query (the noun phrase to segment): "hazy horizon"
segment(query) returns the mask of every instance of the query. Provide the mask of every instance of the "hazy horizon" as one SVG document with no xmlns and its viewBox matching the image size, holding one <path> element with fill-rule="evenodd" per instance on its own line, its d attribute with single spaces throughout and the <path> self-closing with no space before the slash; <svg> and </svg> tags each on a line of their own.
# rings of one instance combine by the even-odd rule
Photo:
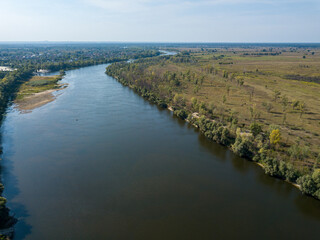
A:
<svg viewBox="0 0 320 240">
<path fill-rule="evenodd" d="M 69 42 L 106 42 L 161 43 L 315 43 L 320 42 L 320 2 L 316 0 L 284 0 L 280 1 L 272 0 L 188 0 L 154 0 L 117 0 L 57 0 L 53 2 L 46 0 L 32 0 L 28 1 L 16 0 L 0 0 L 1 7 L 0 24 L 1 33 L 0 42 L 28 42 L 32 41 Z"/>
</svg>

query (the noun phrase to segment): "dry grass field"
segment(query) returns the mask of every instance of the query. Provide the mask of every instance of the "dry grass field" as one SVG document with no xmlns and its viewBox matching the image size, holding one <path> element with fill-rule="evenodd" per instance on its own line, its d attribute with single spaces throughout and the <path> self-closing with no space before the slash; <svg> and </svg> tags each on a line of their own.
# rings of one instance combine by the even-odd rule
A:
<svg viewBox="0 0 320 240">
<path fill-rule="evenodd" d="M 183 95 L 188 102 L 194 97 L 208 105 L 212 104 L 219 113 L 233 114 L 238 117 L 239 122 L 249 126 L 253 121 L 261 123 L 265 130 L 272 124 L 278 125 L 281 130 L 283 143 L 290 145 L 297 144 L 308 147 L 314 157 L 320 150 L 320 49 L 275 48 L 271 49 L 261 48 L 253 49 L 210 49 L 182 49 L 191 61 L 185 62 L 171 60 L 158 64 L 152 64 L 144 71 L 161 77 L 167 72 L 176 73 L 181 83 L 176 91 Z M 315 157 L 308 161 L 311 165 L 314 161 Z"/>
</svg>

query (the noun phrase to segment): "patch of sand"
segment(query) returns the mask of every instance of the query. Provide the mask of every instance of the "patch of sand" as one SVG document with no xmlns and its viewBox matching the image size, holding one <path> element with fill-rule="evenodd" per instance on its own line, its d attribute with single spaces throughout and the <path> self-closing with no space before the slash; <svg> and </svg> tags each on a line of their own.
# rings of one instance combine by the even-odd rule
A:
<svg viewBox="0 0 320 240">
<path fill-rule="evenodd" d="M 16 107 L 16 108 L 22 112 L 29 112 L 36 108 L 40 107 L 46 104 L 55 100 L 56 98 L 57 97 L 53 95 L 53 91 L 54 92 L 64 89 L 65 88 L 60 88 L 62 89 L 52 89 L 37 93 L 31 95 L 23 98 L 23 99 L 15 101 Z"/>
</svg>

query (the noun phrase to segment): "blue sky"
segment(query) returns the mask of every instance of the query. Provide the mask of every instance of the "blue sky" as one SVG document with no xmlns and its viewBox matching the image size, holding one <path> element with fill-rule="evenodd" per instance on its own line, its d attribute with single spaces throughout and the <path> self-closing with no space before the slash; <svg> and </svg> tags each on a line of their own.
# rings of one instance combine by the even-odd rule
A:
<svg viewBox="0 0 320 240">
<path fill-rule="evenodd" d="M 169 42 L 320 42 L 320 0 L 188 0 L 94 0 L 0 0 L 0 41 L 116 41 Z"/>
</svg>

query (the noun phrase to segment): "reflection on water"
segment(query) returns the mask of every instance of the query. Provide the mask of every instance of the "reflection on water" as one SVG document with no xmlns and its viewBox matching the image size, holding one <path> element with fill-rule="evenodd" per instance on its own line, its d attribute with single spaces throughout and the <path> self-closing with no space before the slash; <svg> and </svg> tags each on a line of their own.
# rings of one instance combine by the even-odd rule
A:
<svg viewBox="0 0 320 240">
<path fill-rule="evenodd" d="M 6 186 L 5 195 L 9 201 L 9 206 L 19 219 L 16 229 L 16 239 L 272 239 L 303 239 L 318 239 L 320 231 L 320 202 L 302 195 L 299 191 L 289 184 L 265 175 L 260 167 L 251 162 L 236 156 L 226 148 L 209 141 L 194 128 L 185 122 L 172 116 L 171 112 L 161 109 L 145 101 L 128 88 L 124 87 L 112 78 L 104 74 L 105 65 L 101 65 L 68 71 L 64 81 L 69 83 L 68 88 L 52 102 L 27 114 L 20 114 L 12 109 L 8 114 L 2 127 L 3 157 L 3 176 Z"/>
</svg>

